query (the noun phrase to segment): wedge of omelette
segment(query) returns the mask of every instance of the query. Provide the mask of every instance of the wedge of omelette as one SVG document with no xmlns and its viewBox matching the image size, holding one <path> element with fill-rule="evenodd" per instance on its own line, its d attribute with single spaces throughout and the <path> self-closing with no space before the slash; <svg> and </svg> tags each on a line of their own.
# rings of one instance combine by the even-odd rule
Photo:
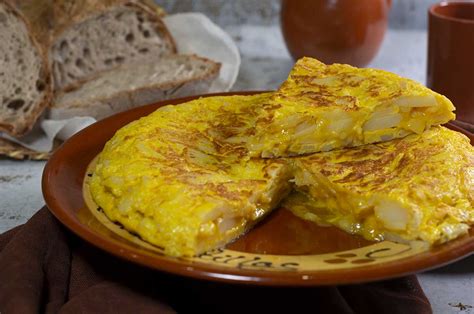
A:
<svg viewBox="0 0 474 314">
<path fill-rule="evenodd" d="M 415 133 L 420 134 L 431 126 L 445 123 L 454 118 L 454 105 L 445 97 L 436 93 L 416 82 L 385 71 L 365 68 L 357 68 L 343 64 L 326 65 L 313 58 L 303 58 L 297 61 L 288 78 L 274 95 L 262 105 L 257 122 L 256 135 L 250 139 L 248 147 L 252 155 L 266 157 L 292 156 L 385 141 Z"/>
<path fill-rule="evenodd" d="M 446 242 L 468 232 L 469 226 L 474 223 L 474 150 L 466 136 L 443 127 L 434 127 L 419 135 L 411 135 L 404 138 L 387 142 L 314 154 L 303 157 L 290 159 L 295 175 L 294 184 L 300 195 L 292 195 L 285 204 L 299 217 L 319 223 L 332 224 L 348 232 L 361 235 L 370 240 L 421 241 L 431 245 Z"/>
<path fill-rule="evenodd" d="M 288 168 L 283 161 L 248 158 L 246 142 L 252 131 L 257 116 L 256 109 L 269 98 L 269 93 L 254 96 L 208 97 L 175 106 L 164 106 L 150 115 L 131 123 L 119 130 L 105 146 L 99 156 L 90 181 L 90 189 L 93 200 L 100 206 L 109 219 L 122 225 L 127 230 L 138 234 L 143 240 L 162 248 L 167 255 L 178 256 L 191 256 L 224 245 L 244 232 L 273 208 L 287 193 L 290 187 Z"/>
</svg>

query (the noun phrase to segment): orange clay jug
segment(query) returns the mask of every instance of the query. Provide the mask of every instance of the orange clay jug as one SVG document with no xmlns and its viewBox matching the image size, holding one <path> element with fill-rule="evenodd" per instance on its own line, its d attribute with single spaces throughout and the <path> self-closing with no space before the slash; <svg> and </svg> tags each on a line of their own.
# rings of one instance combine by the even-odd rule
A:
<svg viewBox="0 0 474 314">
<path fill-rule="evenodd" d="M 391 0 L 283 0 L 281 8 L 281 25 L 283 36 L 290 54 L 296 59 L 306 56 L 316 58 L 327 64 L 336 63 L 345 63 L 360 67 L 366 65 L 374 58 L 380 47 L 386 30 L 389 11 Z"/>
</svg>

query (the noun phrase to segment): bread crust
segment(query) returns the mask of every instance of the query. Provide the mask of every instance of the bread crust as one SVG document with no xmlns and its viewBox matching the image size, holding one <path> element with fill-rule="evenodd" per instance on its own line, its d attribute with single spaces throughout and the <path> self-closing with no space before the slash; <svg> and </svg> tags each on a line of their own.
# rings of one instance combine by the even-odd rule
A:
<svg viewBox="0 0 474 314">
<path fill-rule="evenodd" d="M 61 119 L 76 116 L 91 116 L 97 119 L 101 119 L 116 113 L 135 107 L 163 100 L 188 96 L 194 94 L 198 94 L 207 92 L 211 84 L 217 77 L 220 70 L 221 64 L 205 58 L 194 55 L 189 56 L 203 61 L 212 64 L 212 68 L 205 74 L 186 80 L 177 80 L 137 89 L 130 91 L 122 91 L 109 98 L 97 98 L 92 102 L 88 102 L 86 107 L 79 101 L 73 103 L 61 104 L 61 97 L 67 93 L 63 92 L 56 95 L 56 100 L 50 112 L 49 118 L 56 119 Z M 75 88 L 80 88 L 80 85 L 76 85 Z"/>
<path fill-rule="evenodd" d="M 111 7 L 119 5 L 133 4 L 142 8 L 145 8 L 154 15 L 158 15 L 160 17 L 164 16 L 164 11 L 151 0 L 54 0 L 54 7 L 53 5 L 55 23 L 53 37 L 57 37 L 61 33 L 71 26 L 87 19 L 91 16 L 107 10 Z M 39 0 L 30 0 L 34 2 Z M 42 0 L 45 1 L 52 1 L 50 0 Z"/>
<path fill-rule="evenodd" d="M 26 0 L 16 1 L 10 0 L 12 5 L 19 11 L 29 23 L 34 36 L 39 44 L 43 46 L 45 51 L 48 50 L 51 39 L 51 32 L 55 24 L 54 15 L 55 2 L 58 0 Z"/>
<path fill-rule="evenodd" d="M 53 93 L 52 79 L 50 69 L 46 52 L 42 45 L 37 42 L 31 30 L 31 26 L 26 18 L 9 1 L 2 1 L 0 5 L 4 4 L 7 10 L 18 18 L 24 23 L 28 33 L 28 37 L 33 45 L 37 50 L 39 56 L 42 61 L 42 67 L 39 76 L 45 84 L 44 91 L 42 98 L 38 100 L 34 108 L 23 121 L 18 121 L 14 124 L 2 121 L 0 115 L 0 131 L 5 132 L 14 137 L 20 137 L 26 134 L 33 128 L 34 124 L 48 106 L 49 107 L 52 99 Z"/>
</svg>

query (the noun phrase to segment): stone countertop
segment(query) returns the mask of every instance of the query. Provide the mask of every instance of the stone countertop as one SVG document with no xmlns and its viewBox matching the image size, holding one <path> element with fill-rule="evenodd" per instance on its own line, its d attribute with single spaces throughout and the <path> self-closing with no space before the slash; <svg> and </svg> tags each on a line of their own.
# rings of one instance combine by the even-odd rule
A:
<svg viewBox="0 0 474 314">
<path fill-rule="evenodd" d="M 271 90 L 276 88 L 286 77 L 293 64 L 286 50 L 278 26 L 255 26 L 245 25 L 228 27 L 225 30 L 230 33 L 238 45 L 242 55 L 242 64 L 238 78 L 233 90 Z M 10 229 L 27 221 L 44 203 L 41 192 L 41 174 L 46 162 L 24 161 L 14 161 L 0 158 L 0 233 Z M 420 274 L 419 278 L 422 285 L 433 306 L 434 313 L 459 313 L 461 309 L 455 306 L 460 303 L 465 305 L 474 306 L 474 255 L 461 261 L 439 269 Z M 426 31 L 389 30 L 379 53 L 370 66 L 394 72 L 421 82 L 425 83 L 426 41 Z M 474 309 L 467 307 L 462 313 L 474 313 Z"/>
</svg>

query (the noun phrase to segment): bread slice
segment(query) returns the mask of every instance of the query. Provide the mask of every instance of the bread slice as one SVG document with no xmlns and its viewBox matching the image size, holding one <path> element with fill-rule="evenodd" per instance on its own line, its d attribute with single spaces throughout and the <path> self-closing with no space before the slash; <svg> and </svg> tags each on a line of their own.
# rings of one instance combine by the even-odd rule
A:
<svg viewBox="0 0 474 314">
<path fill-rule="evenodd" d="M 20 11 L 32 27 L 33 34 L 38 42 L 46 48 L 54 37 L 75 23 L 77 20 L 107 9 L 113 6 L 126 3 L 124 0 L 23 0 L 10 3 Z M 162 17 L 166 15 L 166 12 L 152 0 L 136 0 L 140 3 L 148 7 L 159 16 Z"/>
<path fill-rule="evenodd" d="M 46 59 L 40 47 L 32 36 L 25 20 L 17 10 L 6 2 L 0 0 L 0 118 L 0 130 L 14 136 L 21 136 L 30 130 L 37 119 L 49 103 L 51 96 L 51 82 Z"/>
<path fill-rule="evenodd" d="M 79 82 L 86 80 L 100 72 L 109 70 L 123 64 L 128 64 L 144 58 L 159 57 L 176 53 L 175 43 L 166 27 L 155 11 L 148 6 L 134 1 L 129 1 L 122 4 L 111 6 L 96 13 L 86 12 L 70 18 L 72 24 L 63 30 L 54 39 L 50 49 L 50 61 L 52 66 L 56 90 L 67 90 Z"/>
<path fill-rule="evenodd" d="M 74 90 L 57 94 L 49 117 L 53 119 L 63 119 L 78 116 L 90 116 L 101 119 L 115 113 L 134 107 L 167 99 L 188 96 L 207 92 L 212 82 L 218 75 L 220 68 L 220 64 L 194 55 L 173 55 L 168 57 L 134 64 L 125 65 L 110 71 L 101 74 L 95 78 L 84 83 Z"/>
</svg>

